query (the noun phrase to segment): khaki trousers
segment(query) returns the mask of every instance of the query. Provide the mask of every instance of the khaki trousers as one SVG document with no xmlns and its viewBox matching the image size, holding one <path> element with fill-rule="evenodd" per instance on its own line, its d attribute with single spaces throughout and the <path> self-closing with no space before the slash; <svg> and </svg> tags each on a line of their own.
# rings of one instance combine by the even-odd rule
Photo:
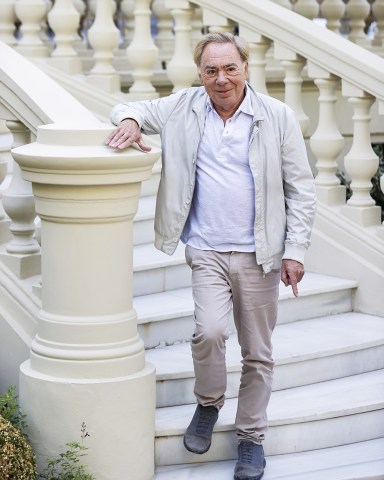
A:
<svg viewBox="0 0 384 480">
<path fill-rule="evenodd" d="M 225 357 L 225 345 L 229 335 L 229 315 L 232 307 L 242 358 L 242 368 L 235 425 L 239 439 L 248 439 L 255 442 L 261 442 L 267 429 L 267 416 L 266 412 L 271 392 L 273 365 L 271 336 L 276 323 L 280 275 L 280 270 L 274 270 L 264 276 L 261 267 L 257 265 L 254 253 L 204 251 L 186 246 L 186 260 L 192 271 L 192 285 L 195 308 L 195 330 L 191 340 L 192 354 L 196 379 L 194 391 L 198 403 L 204 406 L 213 405 L 220 409 L 224 403 L 227 380 Z"/>
</svg>

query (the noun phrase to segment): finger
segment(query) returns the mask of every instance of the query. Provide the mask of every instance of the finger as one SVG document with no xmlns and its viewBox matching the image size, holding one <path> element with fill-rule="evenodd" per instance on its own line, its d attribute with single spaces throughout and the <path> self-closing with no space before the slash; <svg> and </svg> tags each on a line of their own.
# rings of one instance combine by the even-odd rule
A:
<svg viewBox="0 0 384 480">
<path fill-rule="evenodd" d="M 298 297 L 299 294 L 298 291 L 297 283 L 291 282 L 292 290 L 295 297 Z"/>
<path fill-rule="evenodd" d="M 116 132 L 117 132 L 116 130 L 114 131 L 109 135 L 105 141 L 106 146 L 107 145 L 110 145 L 111 142 L 115 141 L 115 140 L 117 136 Z"/>
<path fill-rule="evenodd" d="M 152 146 L 151 148 L 150 146 L 145 144 L 141 136 L 140 136 L 139 140 L 136 142 L 137 144 L 143 151 L 148 152 L 152 150 Z"/>
<path fill-rule="evenodd" d="M 113 148 L 116 148 L 123 149 L 127 148 L 137 141 L 137 136 L 133 134 L 130 132 L 121 132 L 117 134 L 116 134 L 114 138 L 112 140 L 109 145 Z"/>
<path fill-rule="evenodd" d="M 281 273 L 281 279 L 282 281 L 286 287 L 289 285 L 289 281 L 287 273 L 288 272 L 284 269 L 286 268 L 282 268 Z"/>
<path fill-rule="evenodd" d="M 108 143 L 107 144 L 112 147 L 115 148 L 124 141 L 127 139 L 126 134 L 121 130 L 116 130 L 107 140 Z"/>
</svg>

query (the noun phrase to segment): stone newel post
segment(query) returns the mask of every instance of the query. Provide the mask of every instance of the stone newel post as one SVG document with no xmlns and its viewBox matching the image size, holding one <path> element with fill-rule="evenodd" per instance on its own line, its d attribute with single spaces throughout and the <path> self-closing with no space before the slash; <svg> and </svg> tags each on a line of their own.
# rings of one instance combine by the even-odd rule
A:
<svg viewBox="0 0 384 480">
<path fill-rule="evenodd" d="M 81 424 L 85 421 L 90 437 L 85 440 L 89 453 L 84 459 L 97 480 L 150 480 L 154 474 L 154 442 L 155 374 L 153 366 L 145 362 L 143 344 L 137 333 L 136 314 L 132 306 L 132 239 L 133 217 L 137 210 L 141 182 L 150 176 L 152 167 L 159 155 L 159 149 L 146 154 L 133 147 L 123 152 L 111 150 L 102 143 L 113 127 L 101 124 L 99 128 L 79 128 L 51 125 L 39 127 L 36 142 L 13 149 L 12 154 L 21 167 L 24 179 L 32 181 L 37 213 L 41 219 L 42 255 L 42 307 L 37 335 L 32 343 L 30 360 L 21 365 L 20 398 L 22 408 L 26 414 L 30 437 L 41 465 L 47 455 L 52 458 L 66 449 L 65 442 L 79 441 Z"/>
</svg>

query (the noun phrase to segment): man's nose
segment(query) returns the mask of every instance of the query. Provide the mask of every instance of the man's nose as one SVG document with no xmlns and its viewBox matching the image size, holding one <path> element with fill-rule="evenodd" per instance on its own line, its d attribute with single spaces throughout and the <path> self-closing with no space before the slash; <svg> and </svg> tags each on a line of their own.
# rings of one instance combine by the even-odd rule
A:
<svg viewBox="0 0 384 480">
<path fill-rule="evenodd" d="M 225 72 L 225 71 L 220 69 L 218 72 L 217 77 L 217 81 L 218 83 L 222 83 L 227 81 L 227 76 Z"/>
</svg>

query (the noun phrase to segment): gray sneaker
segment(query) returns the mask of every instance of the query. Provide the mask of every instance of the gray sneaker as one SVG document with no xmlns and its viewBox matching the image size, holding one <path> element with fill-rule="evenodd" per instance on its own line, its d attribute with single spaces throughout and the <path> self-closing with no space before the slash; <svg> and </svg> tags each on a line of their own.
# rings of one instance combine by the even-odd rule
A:
<svg viewBox="0 0 384 480">
<path fill-rule="evenodd" d="M 238 460 L 236 464 L 234 475 L 234 480 L 260 480 L 263 476 L 266 463 L 264 456 L 263 446 L 247 440 L 241 440 L 238 445 Z"/>
<path fill-rule="evenodd" d="M 189 426 L 188 427 L 184 436 L 184 446 L 189 451 L 198 454 L 203 454 L 209 450 L 211 443 L 213 428 L 218 418 L 218 409 L 213 406 L 204 407 L 198 404 L 195 413 Z"/>
</svg>

